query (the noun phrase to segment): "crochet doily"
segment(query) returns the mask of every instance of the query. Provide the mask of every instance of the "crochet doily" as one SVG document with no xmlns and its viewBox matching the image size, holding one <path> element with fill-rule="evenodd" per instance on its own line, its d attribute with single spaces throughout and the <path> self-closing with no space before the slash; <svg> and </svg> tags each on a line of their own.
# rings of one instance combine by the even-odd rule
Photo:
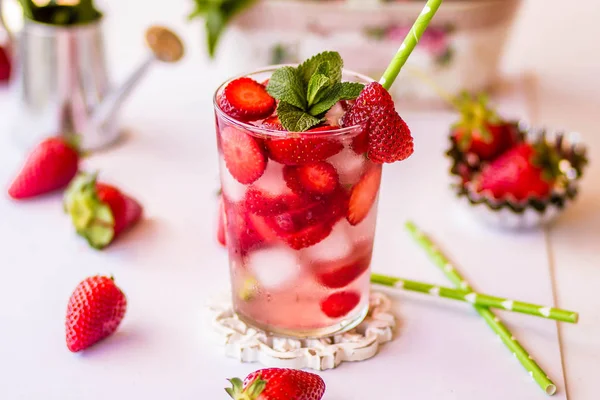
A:
<svg viewBox="0 0 600 400">
<path fill-rule="evenodd" d="M 232 309 L 231 302 L 224 300 L 210 306 L 212 325 L 217 341 L 224 347 L 225 355 L 246 363 L 257 362 L 267 367 L 322 370 L 335 368 L 343 362 L 362 361 L 374 357 L 378 352 L 380 345 L 392 340 L 396 322 L 391 310 L 392 303 L 388 296 L 378 292 L 371 292 L 368 315 L 360 325 L 350 331 L 322 339 L 293 339 L 269 334 L 251 327 L 239 319 Z"/>
</svg>

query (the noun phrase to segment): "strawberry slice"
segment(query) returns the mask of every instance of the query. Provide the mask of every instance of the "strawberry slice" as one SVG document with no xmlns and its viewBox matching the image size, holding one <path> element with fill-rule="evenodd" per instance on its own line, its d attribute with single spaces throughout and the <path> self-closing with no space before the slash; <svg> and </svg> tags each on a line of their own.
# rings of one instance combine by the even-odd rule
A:
<svg viewBox="0 0 600 400">
<path fill-rule="evenodd" d="M 336 169 L 329 163 L 322 161 L 296 166 L 287 166 L 284 170 L 284 178 L 288 187 L 293 191 L 300 194 L 305 193 L 320 195 L 325 195 L 333 193 L 337 188 L 339 184 L 339 178 Z"/>
<path fill-rule="evenodd" d="M 312 225 L 293 233 L 282 235 L 282 239 L 293 249 L 298 250 L 317 244 L 326 238 L 332 232 L 332 224 L 328 223 L 321 223 L 323 224 Z"/>
<path fill-rule="evenodd" d="M 229 203 L 225 206 L 226 213 L 225 222 L 226 220 L 227 231 L 228 247 L 234 251 L 238 251 L 244 254 L 249 251 L 257 248 L 263 244 L 264 240 L 263 236 L 259 233 L 253 225 L 251 220 L 248 218 L 249 214 L 241 204 Z"/>
<path fill-rule="evenodd" d="M 282 125 L 277 115 L 274 115 L 262 121 L 261 125 L 261 128 L 273 130 L 283 131 L 285 130 Z"/>
<path fill-rule="evenodd" d="M 277 241 L 278 237 L 269 224 L 266 220 L 266 218 L 252 213 L 248 213 L 247 217 L 250 225 L 262 239 L 266 243 L 271 243 Z"/>
<path fill-rule="evenodd" d="M 272 217 L 267 218 L 267 222 L 276 234 L 292 248 L 297 250 L 317 244 L 327 237 L 331 232 L 335 223 L 339 221 L 346 213 L 347 207 L 347 196 L 343 190 L 339 190 L 332 195 L 322 198 L 304 198 L 304 204 L 288 211 Z"/>
<path fill-rule="evenodd" d="M 265 118 L 271 115 L 276 107 L 276 100 L 269 95 L 264 86 L 248 77 L 243 77 L 230 82 L 225 88 L 219 101 L 219 105 L 224 112 L 232 117 L 242 121 L 253 121 Z"/>
<path fill-rule="evenodd" d="M 320 305 L 322 312 L 330 318 L 339 318 L 345 316 L 359 304 L 360 300 L 360 295 L 354 291 L 342 291 L 332 294 L 323 300 Z"/>
<path fill-rule="evenodd" d="M 233 177 L 239 182 L 243 184 L 248 184 L 252 183 L 261 177 L 266 169 L 267 159 L 259 142 L 251 135 L 234 127 L 228 126 L 221 131 L 221 146 L 226 166 Z"/>
<path fill-rule="evenodd" d="M 296 194 L 288 194 L 273 196 L 255 187 L 252 187 L 247 191 L 245 200 L 246 206 L 251 213 L 262 216 L 274 216 L 285 212 L 298 205 L 301 201 Z"/>
<path fill-rule="evenodd" d="M 348 207 L 347 220 L 352 225 L 357 225 L 367 216 L 377 197 L 380 185 L 382 170 L 380 166 L 375 166 L 366 172 L 358 183 L 351 190 Z"/>
<path fill-rule="evenodd" d="M 280 139 L 273 138 L 265 142 L 268 152 L 270 158 L 280 163 L 287 165 L 299 165 L 314 162 L 322 161 L 340 152 L 343 148 L 342 143 L 334 139 L 323 137 L 312 137 L 305 132 L 301 137 Z M 325 126 L 311 129 L 307 132 L 329 131 L 333 127 Z"/>
<path fill-rule="evenodd" d="M 370 263 L 370 257 L 365 257 L 350 263 L 341 265 L 331 269 L 319 271 L 316 276 L 319 283 L 328 288 L 341 288 L 348 285 L 354 281 L 366 271 L 368 270 Z"/>
</svg>

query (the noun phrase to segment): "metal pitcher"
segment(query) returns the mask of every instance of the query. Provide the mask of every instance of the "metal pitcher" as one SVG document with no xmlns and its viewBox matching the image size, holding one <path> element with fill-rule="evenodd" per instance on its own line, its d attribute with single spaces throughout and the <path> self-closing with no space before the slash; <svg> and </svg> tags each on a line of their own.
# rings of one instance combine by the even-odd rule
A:
<svg viewBox="0 0 600 400">
<path fill-rule="evenodd" d="M 182 58 L 184 50 L 181 40 L 171 31 L 163 27 L 153 26 L 146 30 L 146 42 L 151 51 L 148 56 L 120 86 L 112 87 L 106 65 L 101 19 L 89 24 L 74 26 L 59 26 L 40 23 L 25 19 L 20 32 L 13 33 L 14 69 L 10 85 L 13 97 L 10 128 L 22 147 L 29 147 L 44 137 L 53 135 L 76 136 L 82 150 L 92 151 L 105 147 L 115 142 L 120 136 L 118 113 L 120 106 L 155 61 L 175 62 Z"/>
</svg>

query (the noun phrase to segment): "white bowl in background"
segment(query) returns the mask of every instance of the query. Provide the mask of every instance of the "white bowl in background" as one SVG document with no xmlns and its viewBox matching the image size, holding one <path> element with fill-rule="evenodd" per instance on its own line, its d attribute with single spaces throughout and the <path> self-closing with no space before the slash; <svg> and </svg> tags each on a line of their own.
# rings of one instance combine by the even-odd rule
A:
<svg viewBox="0 0 600 400">
<path fill-rule="evenodd" d="M 218 64 L 232 75 L 274 64 L 299 62 L 321 51 L 332 49 L 341 53 L 346 67 L 376 79 L 380 77 L 412 24 L 421 11 L 424 2 L 416 1 L 382 3 L 375 1 L 356 0 L 319 2 L 295 0 L 262 0 L 256 5 L 245 11 L 233 21 L 218 51 Z M 521 0 L 456 0 L 444 2 L 392 88 L 393 95 L 398 99 L 428 103 L 439 101 L 439 95 L 413 73 L 427 74 L 439 87 L 453 95 L 462 90 L 479 91 L 487 89 L 495 82 L 505 43 Z"/>
</svg>

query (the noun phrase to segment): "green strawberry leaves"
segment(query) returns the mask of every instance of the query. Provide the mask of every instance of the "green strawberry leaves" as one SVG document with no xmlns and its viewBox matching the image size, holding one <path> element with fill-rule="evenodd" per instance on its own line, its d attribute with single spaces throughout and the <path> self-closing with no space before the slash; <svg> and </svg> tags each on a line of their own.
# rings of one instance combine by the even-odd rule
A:
<svg viewBox="0 0 600 400">
<path fill-rule="evenodd" d="M 277 113 L 284 128 L 290 131 L 300 132 L 305 131 L 321 123 L 327 111 L 341 100 L 352 100 L 358 97 L 364 87 L 361 83 L 341 82 L 342 78 L 343 62 L 338 52 L 323 52 L 307 60 L 296 68 L 288 66 L 282 67 L 276 70 L 270 79 L 267 88 L 270 95 L 279 101 Z"/>
<path fill-rule="evenodd" d="M 194 0 L 195 4 L 195 9 L 188 15 L 188 19 L 192 20 L 196 18 L 203 17 L 205 21 L 206 38 L 209 57 L 214 58 L 219 40 L 229 22 L 236 16 L 249 7 L 254 4 L 258 0 Z"/>
</svg>

